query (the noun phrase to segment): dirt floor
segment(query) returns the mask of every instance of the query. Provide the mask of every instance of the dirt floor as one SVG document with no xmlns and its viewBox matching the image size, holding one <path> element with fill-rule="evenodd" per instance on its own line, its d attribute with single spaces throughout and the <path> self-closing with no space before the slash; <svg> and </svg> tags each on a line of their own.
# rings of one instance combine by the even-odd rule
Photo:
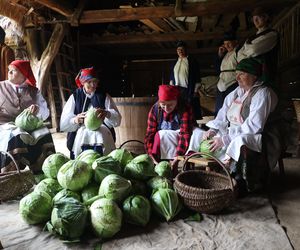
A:
<svg viewBox="0 0 300 250">
<path fill-rule="evenodd" d="M 284 159 L 285 176 L 280 176 L 279 172 L 277 167 L 273 170 L 271 178 L 271 183 L 269 189 L 270 198 L 272 202 L 274 209 L 277 213 L 277 215 L 281 225 L 283 226 L 286 231 L 289 238 L 292 244 L 296 250 L 300 250 L 300 191 L 300 158 L 295 158 L 295 152 L 293 152 L 294 157 Z M 56 151 L 61 152 L 68 155 L 69 153 L 66 147 L 66 134 L 62 133 L 56 133 L 52 135 L 55 143 Z"/>
</svg>

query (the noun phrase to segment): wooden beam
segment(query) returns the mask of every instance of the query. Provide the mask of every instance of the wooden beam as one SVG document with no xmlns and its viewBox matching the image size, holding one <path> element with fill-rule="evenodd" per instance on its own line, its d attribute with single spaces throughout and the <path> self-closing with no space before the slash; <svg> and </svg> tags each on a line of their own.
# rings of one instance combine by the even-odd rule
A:
<svg viewBox="0 0 300 250">
<path fill-rule="evenodd" d="M 213 39 L 223 39 L 224 31 L 221 32 L 200 32 L 192 33 L 194 32 L 176 33 L 153 34 L 139 35 L 130 35 L 108 36 L 104 36 L 97 39 L 95 38 L 91 39 L 89 38 L 85 40 L 81 41 L 81 45 L 104 45 L 127 44 L 147 43 L 162 42 L 166 42 L 182 40 L 185 41 L 206 40 Z M 237 35 L 240 37 L 246 37 L 250 35 L 250 32 L 242 32 Z"/>
<path fill-rule="evenodd" d="M 82 14 L 83 10 L 85 6 L 88 1 L 89 0 L 80 0 L 77 6 L 70 19 L 70 22 L 71 26 L 77 26 L 79 25 L 79 21 Z"/>
<path fill-rule="evenodd" d="M 64 16 L 69 17 L 73 14 L 73 10 L 54 0 L 36 0 L 34 1 L 49 8 L 63 15 Z"/>
<path fill-rule="evenodd" d="M 39 62 L 39 66 L 37 74 L 37 82 L 39 83 L 39 87 L 42 92 L 43 92 L 46 87 L 47 83 L 47 79 L 52 63 L 58 52 L 65 34 L 65 32 L 66 28 L 64 24 L 59 23 L 57 24 L 56 24 L 47 46 L 43 53 Z"/>
<path fill-rule="evenodd" d="M 102 55 L 113 55 L 130 57 L 145 56 L 168 56 L 175 57 L 176 55 L 176 47 L 168 49 L 162 48 L 119 48 L 121 49 L 116 48 L 112 49 L 108 49 L 104 48 L 103 52 L 100 47 L 97 51 L 99 52 L 102 51 Z M 209 54 L 213 53 L 216 54 L 218 48 L 216 47 L 210 47 L 208 48 L 188 48 L 188 52 L 190 55 Z"/>
<path fill-rule="evenodd" d="M 265 1 L 257 0 L 229 0 L 231 1 L 218 0 L 206 1 L 208 2 L 195 3 L 183 4 L 181 14 L 176 14 L 175 10 L 173 6 L 147 7 L 143 7 L 120 9 L 92 10 L 84 11 L 80 21 L 81 24 L 98 23 L 117 22 L 138 20 L 142 19 L 161 18 L 183 16 L 192 16 L 217 15 L 221 13 L 231 13 L 243 11 L 250 10 L 257 6 L 265 6 L 272 7 L 276 5 L 286 5 L 298 2 L 295 0 L 263 0 Z"/>
<path fill-rule="evenodd" d="M 147 19 L 141 19 L 140 22 L 141 22 L 152 29 L 153 30 L 157 32 L 164 32 L 160 27 L 153 22 L 151 21 L 153 20 Z"/>
</svg>

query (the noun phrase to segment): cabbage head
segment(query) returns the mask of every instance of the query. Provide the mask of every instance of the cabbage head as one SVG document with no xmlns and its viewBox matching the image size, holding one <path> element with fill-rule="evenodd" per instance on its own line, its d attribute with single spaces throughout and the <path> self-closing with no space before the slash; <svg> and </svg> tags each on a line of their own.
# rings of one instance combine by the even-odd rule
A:
<svg viewBox="0 0 300 250">
<path fill-rule="evenodd" d="M 155 169 L 154 169 L 157 174 L 162 177 L 171 178 L 172 174 L 171 164 L 167 161 L 162 161 L 158 163 L 155 167 Z"/>
<path fill-rule="evenodd" d="M 97 200 L 93 202 L 90 208 L 91 220 L 92 226 L 94 230 L 96 235 L 101 238 L 109 238 L 114 236 L 121 229 L 122 221 L 122 217 L 123 217 L 121 209 L 118 206 L 114 201 L 110 199 L 103 198 Z"/>
<path fill-rule="evenodd" d="M 91 149 L 87 149 L 89 150 L 86 150 L 82 152 L 77 156 L 76 160 L 78 160 L 82 161 L 86 163 L 91 167 L 92 167 L 93 162 L 97 159 L 101 157 L 101 155 L 97 152 Z"/>
<path fill-rule="evenodd" d="M 42 167 L 42 171 L 43 171 L 46 177 L 56 179 L 58 171 L 62 165 L 66 163 L 69 159 L 68 157 L 61 153 L 56 153 L 48 156 L 43 163 Z"/>
<path fill-rule="evenodd" d="M 160 188 L 167 188 L 172 189 L 173 187 L 171 181 L 166 178 L 160 176 L 156 176 L 156 177 L 151 178 L 147 183 L 148 188 L 151 189 L 151 192 L 155 191 Z"/>
<path fill-rule="evenodd" d="M 132 185 L 131 191 L 130 194 L 133 195 L 145 195 L 147 194 L 147 190 L 146 185 L 143 181 L 131 179 L 130 181 Z"/>
<path fill-rule="evenodd" d="M 82 201 L 85 202 L 90 199 L 98 195 L 99 188 L 99 184 L 94 183 L 93 181 L 92 183 L 88 184 L 82 191 L 81 193 Z"/>
<path fill-rule="evenodd" d="M 146 154 L 143 154 L 136 157 L 125 166 L 124 173 L 128 178 L 131 178 L 139 180 L 146 180 L 152 177 L 157 175 L 154 171 L 154 165 L 153 161 L 150 156 Z"/>
<path fill-rule="evenodd" d="M 57 178 L 59 183 L 63 188 L 68 189 L 74 191 L 79 191 L 83 189 L 90 181 L 92 177 L 93 173 L 93 171 L 91 167 L 86 163 L 81 161 L 75 160 L 70 160 L 61 167 L 58 172 Z"/>
<path fill-rule="evenodd" d="M 37 224 L 45 222 L 49 220 L 51 215 L 52 205 L 52 199 L 50 195 L 45 192 L 41 191 L 42 192 L 33 192 L 27 195 L 20 200 L 19 207 L 19 213 L 26 223 L 31 224 Z"/>
<path fill-rule="evenodd" d="M 121 165 L 123 169 L 126 165 L 126 164 L 130 162 L 133 158 L 132 154 L 126 149 L 115 149 L 108 155 L 117 160 Z"/>
<path fill-rule="evenodd" d="M 69 198 L 67 197 L 71 197 L 78 200 L 79 201 L 81 201 L 81 196 L 77 193 L 73 191 L 65 189 L 63 189 L 55 195 L 52 201 L 53 204 L 57 202 L 59 200 L 63 198 L 61 197 Z"/>
<path fill-rule="evenodd" d="M 100 184 L 105 177 L 111 174 L 116 174 L 121 175 L 122 171 L 121 164 L 110 156 L 104 156 L 97 159 L 93 162 L 92 167 L 94 169 L 94 173 L 95 181 Z"/>
<path fill-rule="evenodd" d="M 43 126 L 43 120 L 40 119 L 34 115 L 30 113 L 29 109 L 26 109 L 18 115 L 15 120 L 15 125 L 20 128 L 28 132 L 34 131 L 35 130 Z"/>
<path fill-rule="evenodd" d="M 163 217 L 168 221 L 175 217 L 182 207 L 177 194 L 174 190 L 166 188 L 161 188 L 152 194 L 151 199 L 152 205 L 154 209 L 157 213 Z"/>
<path fill-rule="evenodd" d="M 72 197 L 67 197 L 63 196 L 55 202 L 54 205 L 51 216 L 51 223 L 49 222 L 46 224 L 48 231 L 52 232 L 52 233 L 60 235 L 62 239 L 69 240 L 78 240 L 83 233 L 84 232 L 87 220 L 88 210 L 81 202 L 76 199 Z"/>
<path fill-rule="evenodd" d="M 206 153 L 217 158 L 222 154 L 222 150 L 221 149 L 219 150 L 213 151 L 215 152 L 210 151 L 210 144 L 211 140 L 203 140 L 201 143 L 198 151 L 204 153 Z M 210 158 L 209 156 L 203 155 L 204 158 Z"/>
<path fill-rule="evenodd" d="M 84 124 L 87 129 L 93 131 L 99 129 L 103 122 L 101 119 L 97 118 L 96 109 L 97 108 L 90 108 L 87 112 L 84 120 Z"/>
<path fill-rule="evenodd" d="M 126 199 L 123 203 L 123 213 L 125 221 L 128 223 L 140 226 L 144 226 L 147 225 L 150 219 L 151 211 L 151 206 L 149 200 L 143 196 L 139 195 L 134 195 L 136 196 L 131 196 Z"/>
<path fill-rule="evenodd" d="M 62 187 L 59 184 L 57 180 L 51 178 L 47 178 L 38 183 L 34 189 L 34 192 L 38 192 L 42 191 L 48 193 L 51 197 L 52 199 L 61 189 L 62 191 Z"/>
<path fill-rule="evenodd" d="M 121 202 L 130 194 L 131 188 L 131 182 L 128 180 L 118 175 L 114 174 L 110 174 L 104 178 L 100 186 L 99 193 L 99 195 L 109 199 L 115 200 L 113 201 L 117 202 Z"/>
</svg>

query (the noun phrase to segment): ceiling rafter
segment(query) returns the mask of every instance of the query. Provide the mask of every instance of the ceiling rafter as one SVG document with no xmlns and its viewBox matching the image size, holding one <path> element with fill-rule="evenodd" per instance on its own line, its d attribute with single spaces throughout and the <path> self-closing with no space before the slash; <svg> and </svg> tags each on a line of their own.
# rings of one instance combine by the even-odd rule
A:
<svg viewBox="0 0 300 250">
<path fill-rule="evenodd" d="M 207 1 L 209 2 L 193 3 L 183 4 L 180 13 L 176 13 L 174 6 L 145 7 L 130 8 L 122 9 L 93 10 L 84 11 L 81 17 L 80 24 L 98 23 L 117 22 L 138 20 L 142 19 L 161 18 L 171 17 L 186 16 L 196 16 L 211 15 L 220 14 L 220 10 L 222 10 L 222 13 L 230 13 L 244 11 L 253 9 L 256 6 L 263 6 L 272 7 L 276 5 L 285 5 L 289 3 L 294 3 L 298 1 L 294 0 L 267 0 L 263 1 L 259 0 L 226 0 L 228 1 L 220 0 Z"/>
<path fill-rule="evenodd" d="M 120 35 L 104 36 L 97 38 L 89 39 L 81 41 L 81 45 L 104 45 L 125 44 L 144 43 L 163 42 L 176 41 L 180 40 L 189 41 L 201 40 L 218 39 L 222 39 L 224 34 L 224 30 L 219 32 L 195 32 L 197 33 L 190 32 L 180 33 L 178 32 L 158 34 L 133 35 Z M 237 35 L 242 38 L 249 36 L 250 32 L 241 32 Z"/>
</svg>

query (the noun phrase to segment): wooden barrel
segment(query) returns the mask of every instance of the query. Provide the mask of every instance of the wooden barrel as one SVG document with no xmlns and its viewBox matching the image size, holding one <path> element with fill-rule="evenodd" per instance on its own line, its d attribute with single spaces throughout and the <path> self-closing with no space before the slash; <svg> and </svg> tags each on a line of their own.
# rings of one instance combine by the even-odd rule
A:
<svg viewBox="0 0 300 250">
<path fill-rule="evenodd" d="M 154 97 L 138 97 L 134 98 L 128 97 L 121 98 L 119 97 L 113 98 L 113 99 L 122 117 L 120 126 L 115 128 L 116 134 L 116 148 L 120 147 L 124 142 L 132 140 L 136 140 L 144 142 L 144 139 L 147 127 L 147 120 L 149 111 L 158 98 Z M 132 141 L 121 147 L 123 147 L 136 154 L 144 153 L 144 149 L 143 144 Z"/>
</svg>

